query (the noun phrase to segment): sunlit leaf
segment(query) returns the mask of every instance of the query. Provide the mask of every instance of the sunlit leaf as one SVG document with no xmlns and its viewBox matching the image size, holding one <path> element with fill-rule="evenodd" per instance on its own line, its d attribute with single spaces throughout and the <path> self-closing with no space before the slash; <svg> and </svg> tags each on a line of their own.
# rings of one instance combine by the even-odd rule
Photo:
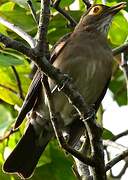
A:
<svg viewBox="0 0 128 180">
<path fill-rule="evenodd" d="M 112 24 L 110 28 L 109 35 L 110 40 L 112 44 L 119 45 L 123 43 L 124 43 L 124 42 L 126 39 L 128 35 L 128 23 L 122 14 L 120 13 L 121 14 L 117 14 L 112 22 Z"/>
<path fill-rule="evenodd" d="M 37 168 L 36 169 L 34 176 L 30 179 L 33 180 L 37 180 L 41 177 L 43 177 L 43 180 L 51 179 L 54 180 L 65 180 L 69 179 L 72 180 L 76 180 L 76 179 L 73 173 L 71 167 L 72 169 L 72 162 L 69 156 L 67 156 L 61 151 L 56 142 L 57 141 L 54 141 L 50 143 L 48 147 L 47 145 L 46 151 L 48 151 L 48 155 L 47 152 L 46 152 L 41 156 L 44 156 L 47 154 L 48 157 L 52 160 Z M 42 157 L 42 161 L 43 161 L 43 157 Z"/>
<path fill-rule="evenodd" d="M 0 11 L 12 11 L 15 5 L 16 4 L 12 2 L 9 2 L 5 3 L 0 6 Z"/>
<path fill-rule="evenodd" d="M 114 137 L 113 133 L 107 129 L 104 129 L 103 132 L 103 136 L 102 134 L 103 139 L 110 139 Z"/>
<path fill-rule="evenodd" d="M 63 7 L 71 5 L 75 0 L 62 0 L 60 4 L 61 7 Z"/>
</svg>

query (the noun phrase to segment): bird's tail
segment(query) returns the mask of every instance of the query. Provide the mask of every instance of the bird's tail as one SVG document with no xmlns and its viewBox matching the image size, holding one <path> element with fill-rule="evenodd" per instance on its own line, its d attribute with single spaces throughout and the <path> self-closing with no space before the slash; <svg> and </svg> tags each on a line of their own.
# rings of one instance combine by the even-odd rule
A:
<svg viewBox="0 0 128 180">
<path fill-rule="evenodd" d="M 9 173 L 14 173 L 18 174 L 21 178 L 25 179 L 31 177 L 41 155 L 48 143 L 52 137 L 52 132 L 51 132 L 44 126 L 43 131 L 41 128 L 41 131 L 37 128 L 35 129 L 33 124 L 30 123 L 25 133 L 15 148 L 5 162 L 3 166 L 3 171 Z M 36 131 L 38 129 L 38 134 Z"/>
</svg>

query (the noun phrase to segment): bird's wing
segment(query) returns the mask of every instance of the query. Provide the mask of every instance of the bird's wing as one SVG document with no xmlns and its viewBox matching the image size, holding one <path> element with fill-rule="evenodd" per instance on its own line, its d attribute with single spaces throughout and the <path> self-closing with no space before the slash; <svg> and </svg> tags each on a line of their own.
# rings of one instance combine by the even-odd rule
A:
<svg viewBox="0 0 128 180">
<path fill-rule="evenodd" d="M 34 106 L 37 99 L 39 95 L 40 91 L 39 89 L 42 88 L 42 82 L 41 84 L 42 76 L 43 76 L 40 70 L 36 70 L 38 71 L 36 72 L 34 77 L 30 85 L 26 96 L 22 106 L 15 123 L 14 128 L 14 129 L 19 127 L 23 121 L 26 115 Z M 54 46 L 51 51 L 51 57 L 50 61 L 52 64 L 60 53 L 61 51 L 67 43 L 69 36 L 70 38 L 70 34 L 71 33 L 67 34 L 61 38 L 60 39 Z"/>
<path fill-rule="evenodd" d="M 51 50 L 51 57 L 50 62 L 53 64 L 56 59 L 60 53 L 67 43 L 71 34 L 72 33 L 69 33 L 65 35 L 57 41 L 57 42 L 53 47 Z"/>
<path fill-rule="evenodd" d="M 26 115 L 33 107 L 36 101 L 39 91 L 39 90 L 41 87 L 41 71 L 39 70 L 38 69 L 29 87 L 27 94 L 23 103 L 20 111 L 16 120 L 14 127 L 14 129 L 19 127 L 22 122 L 24 119 Z"/>
</svg>

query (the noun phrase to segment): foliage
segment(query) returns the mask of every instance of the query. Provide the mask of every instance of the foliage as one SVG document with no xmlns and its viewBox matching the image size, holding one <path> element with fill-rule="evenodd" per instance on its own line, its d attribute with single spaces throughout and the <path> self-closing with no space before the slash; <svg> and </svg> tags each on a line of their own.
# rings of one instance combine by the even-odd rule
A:
<svg viewBox="0 0 128 180">
<path fill-rule="evenodd" d="M 31 81 L 30 77 L 31 69 L 31 64 L 26 57 L 13 50 L 5 48 L 4 46 L 0 44 L 0 98 L 1 102 L 0 107 L 0 136 L 2 137 L 5 132 L 11 127 L 16 117 L 17 113 L 15 109 L 15 105 L 21 106 L 22 100 L 19 96 L 19 90 L 17 85 L 17 81 L 14 73 L 12 69 L 14 65 L 19 75 L 23 91 L 24 97 Z M 57 180 L 61 179 L 62 180 L 70 179 L 71 180 L 76 179 L 71 171 L 72 159 L 66 157 L 64 153 L 59 150 L 57 143 L 53 141 L 49 145 L 45 151 L 38 164 L 35 175 L 31 179 L 35 180 L 37 179 L 39 180 L 43 178 L 44 180 L 48 179 Z M 22 28 L 26 32 L 35 38 L 37 28 L 36 24 L 33 19 L 25 0 L 0 0 L 0 16 L 3 17 L 14 24 Z M 109 33 L 108 39 L 112 48 L 120 45 L 127 41 L 128 33 L 128 12 L 127 14 L 128 6 L 126 10 L 122 10 L 114 19 L 111 27 Z M 48 32 L 48 38 L 51 46 L 62 36 L 67 33 L 71 31 L 67 26 L 67 21 L 59 14 L 53 9 L 51 9 L 53 16 L 51 20 Z M 123 74 L 121 70 L 116 68 L 117 64 L 115 62 L 114 72 L 110 86 L 111 91 L 115 94 L 115 100 L 121 105 L 126 104 L 126 94 L 125 79 Z M 11 136 L 8 141 L 0 142 L 0 165 L 1 167 L 4 160 L 4 156 L 15 146 L 24 128 L 24 123 L 19 131 Z M 82 1 L 79 1 L 79 7 L 76 8 L 79 10 L 70 10 L 70 6 L 75 0 L 62 0 L 61 6 L 67 10 L 68 9 L 69 13 L 78 21 L 80 17 L 84 11 L 84 5 Z M 21 38 L 16 34 L 0 23 L 0 33 L 1 33 L 14 39 L 21 41 Z M 4 174 L 0 169 L 0 179 L 16 180 L 18 178 L 16 176 Z M 103 136 L 104 139 L 110 139 L 113 135 L 111 132 L 105 129 Z M 34 5 L 38 15 L 40 5 L 39 1 L 33 0 Z M 107 2 L 110 6 L 121 0 L 108 0 Z M 96 3 L 101 3 L 101 0 L 97 0 Z M 124 87 L 122 91 L 122 84 L 124 84 Z"/>
</svg>

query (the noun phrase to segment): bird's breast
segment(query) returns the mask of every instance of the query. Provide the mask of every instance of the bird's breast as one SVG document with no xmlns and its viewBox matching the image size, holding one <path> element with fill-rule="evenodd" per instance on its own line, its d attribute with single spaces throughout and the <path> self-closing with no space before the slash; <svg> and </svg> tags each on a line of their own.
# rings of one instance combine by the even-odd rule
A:
<svg viewBox="0 0 128 180">
<path fill-rule="evenodd" d="M 84 97 L 85 101 L 88 105 L 93 104 L 94 104 L 101 94 L 103 90 L 107 83 L 108 79 L 110 79 L 112 68 L 112 54 L 110 49 L 100 43 L 100 42 L 87 39 L 87 40 L 83 42 L 83 40 L 79 38 L 74 41 L 75 40 L 73 40 L 66 45 L 66 46 L 57 58 L 53 65 L 58 68 L 64 73 L 68 73 L 70 77 L 72 77 L 74 85 L 76 86 L 76 88 L 81 94 Z M 65 97 L 63 93 L 55 92 L 54 95 L 55 104 L 56 108 L 57 111 L 61 112 L 61 115 L 66 119 L 70 119 L 72 109 L 73 109 L 72 105 L 68 102 L 67 98 Z"/>
</svg>

